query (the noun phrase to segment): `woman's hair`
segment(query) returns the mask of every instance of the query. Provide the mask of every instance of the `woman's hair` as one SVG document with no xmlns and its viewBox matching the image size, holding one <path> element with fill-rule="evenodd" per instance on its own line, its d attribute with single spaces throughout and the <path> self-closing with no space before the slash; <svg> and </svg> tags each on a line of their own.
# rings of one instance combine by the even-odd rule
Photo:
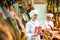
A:
<svg viewBox="0 0 60 40">
<path fill-rule="evenodd" d="M 4 0 L 1 0 L 0 2 L 0 6 L 2 7 L 6 6 L 4 4 Z"/>
</svg>

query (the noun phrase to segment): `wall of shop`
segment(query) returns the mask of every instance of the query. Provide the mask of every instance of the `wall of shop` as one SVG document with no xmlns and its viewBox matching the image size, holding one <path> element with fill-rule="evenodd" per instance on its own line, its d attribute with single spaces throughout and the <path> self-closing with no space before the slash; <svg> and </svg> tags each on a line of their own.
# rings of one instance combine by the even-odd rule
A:
<svg viewBox="0 0 60 40">
<path fill-rule="evenodd" d="M 39 11 L 38 21 L 42 24 L 43 24 L 43 23 L 46 19 L 47 8 L 47 4 L 36 4 L 34 5 L 36 10 L 37 8 Z"/>
<path fill-rule="evenodd" d="M 42 3 L 44 4 L 48 1 L 44 0 L 34 0 L 34 3 Z"/>
</svg>

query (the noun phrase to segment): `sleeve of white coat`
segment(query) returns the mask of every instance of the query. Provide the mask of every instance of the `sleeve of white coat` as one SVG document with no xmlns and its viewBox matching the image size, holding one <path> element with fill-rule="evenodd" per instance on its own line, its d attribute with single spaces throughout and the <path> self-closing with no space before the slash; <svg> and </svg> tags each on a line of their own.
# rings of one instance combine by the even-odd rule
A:
<svg viewBox="0 0 60 40">
<path fill-rule="evenodd" d="M 33 34 L 30 33 L 30 24 L 27 23 L 26 26 L 26 33 L 27 37 L 31 37 Z"/>
</svg>

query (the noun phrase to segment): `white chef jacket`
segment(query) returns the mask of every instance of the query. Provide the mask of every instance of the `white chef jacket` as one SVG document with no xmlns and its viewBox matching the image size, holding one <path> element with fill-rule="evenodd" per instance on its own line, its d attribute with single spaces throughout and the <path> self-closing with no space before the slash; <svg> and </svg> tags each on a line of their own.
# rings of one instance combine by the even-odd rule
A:
<svg viewBox="0 0 60 40">
<path fill-rule="evenodd" d="M 39 26 L 39 22 L 37 21 L 31 21 L 33 20 L 29 21 L 26 25 L 26 33 L 28 40 L 40 40 L 40 36 L 38 36 L 32 37 L 33 33 L 34 35 L 35 27 L 38 27 Z"/>
<path fill-rule="evenodd" d="M 51 27 L 53 28 L 54 27 L 54 23 L 52 21 L 46 21 L 44 22 L 44 29 L 51 29 Z M 49 26 L 49 25 L 51 25 Z M 50 26 L 52 26 L 50 27 Z"/>
</svg>

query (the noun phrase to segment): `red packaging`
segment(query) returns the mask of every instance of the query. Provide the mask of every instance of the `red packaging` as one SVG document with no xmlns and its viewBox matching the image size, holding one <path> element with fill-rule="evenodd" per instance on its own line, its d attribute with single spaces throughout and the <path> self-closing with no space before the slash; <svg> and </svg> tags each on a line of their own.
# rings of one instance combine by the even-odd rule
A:
<svg viewBox="0 0 60 40">
<path fill-rule="evenodd" d="M 35 28 L 35 32 L 33 33 L 40 35 L 41 35 L 42 29 L 42 27 L 40 26 L 36 27 Z"/>
</svg>

